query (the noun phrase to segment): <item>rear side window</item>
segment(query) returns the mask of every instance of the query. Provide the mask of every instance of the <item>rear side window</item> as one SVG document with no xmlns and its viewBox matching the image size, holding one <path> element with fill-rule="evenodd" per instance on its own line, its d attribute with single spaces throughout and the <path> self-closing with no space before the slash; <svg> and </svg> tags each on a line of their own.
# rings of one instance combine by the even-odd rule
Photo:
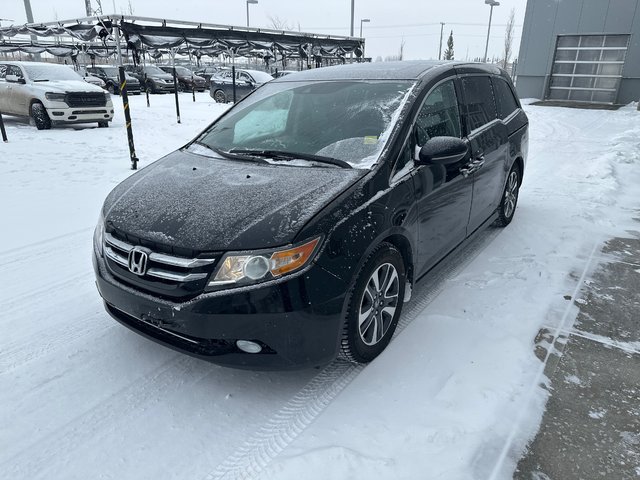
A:
<svg viewBox="0 0 640 480">
<path fill-rule="evenodd" d="M 493 92 L 489 76 L 472 76 L 462 78 L 462 87 L 463 85 L 465 103 L 464 114 L 467 125 L 469 131 L 472 131 L 496 119 L 497 115 Z"/>
<path fill-rule="evenodd" d="M 0 65 L 0 79 L 5 79 L 7 67 L 6 65 Z"/>
<path fill-rule="evenodd" d="M 500 119 L 506 118 L 518 108 L 519 108 L 518 103 L 514 95 L 512 90 L 504 79 L 494 77 L 492 79 L 498 115 Z"/>
</svg>

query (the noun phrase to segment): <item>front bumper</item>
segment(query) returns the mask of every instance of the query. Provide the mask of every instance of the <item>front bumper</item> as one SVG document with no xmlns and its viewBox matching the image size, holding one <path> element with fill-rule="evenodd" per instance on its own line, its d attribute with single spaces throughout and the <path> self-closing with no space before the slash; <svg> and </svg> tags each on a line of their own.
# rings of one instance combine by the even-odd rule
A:
<svg viewBox="0 0 640 480">
<path fill-rule="evenodd" d="M 67 107 L 59 108 L 55 106 L 45 106 L 53 125 L 62 124 L 83 123 L 109 121 L 113 120 L 114 112 L 114 106 L 109 102 L 105 106 L 87 107 Z"/>
<path fill-rule="evenodd" d="M 175 90 L 173 82 L 169 83 L 163 83 L 155 81 L 152 82 L 153 87 L 151 88 L 157 92 L 168 92 L 172 93 L 176 91 Z"/>
<path fill-rule="evenodd" d="M 184 353 L 222 365 L 252 369 L 293 369 L 319 366 L 327 363 L 336 357 L 340 339 L 346 286 L 319 266 L 313 266 L 303 274 L 281 281 L 247 288 L 206 293 L 186 302 L 176 303 L 151 296 L 121 283 L 108 272 L 103 259 L 94 253 L 93 260 L 97 286 L 108 313 L 125 326 L 159 343 Z M 248 340 L 261 344 L 263 351 L 256 354 L 244 353 L 236 347 L 236 340 Z"/>
</svg>

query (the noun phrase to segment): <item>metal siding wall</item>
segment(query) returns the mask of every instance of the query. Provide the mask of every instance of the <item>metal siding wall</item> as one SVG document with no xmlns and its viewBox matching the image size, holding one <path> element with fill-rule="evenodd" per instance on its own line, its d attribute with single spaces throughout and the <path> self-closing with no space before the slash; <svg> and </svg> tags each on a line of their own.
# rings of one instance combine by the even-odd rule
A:
<svg viewBox="0 0 640 480">
<path fill-rule="evenodd" d="M 617 0 L 618 2 L 626 4 L 635 3 L 635 11 L 625 10 L 625 13 L 629 12 L 629 19 L 631 19 L 631 23 L 630 30 L 620 33 L 631 33 L 631 35 L 624 68 L 623 73 L 623 85 L 625 82 L 624 78 L 633 78 L 640 79 L 640 2 L 637 0 L 634 1 L 630 0 Z M 636 91 L 636 100 L 640 99 L 640 91 Z"/>
<path fill-rule="evenodd" d="M 555 46 L 554 26 L 558 4 L 557 0 L 528 0 L 523 35 L 524 40 L 521 44 L 518 67 L 518 76 L 545 76 L 548 70 L 549 58 L 553 53 Z"/>
<path fill-rule="evenodd" d="M 591 0 L 579 1 L 580 19 L 577 33 L 589 34 L 598 33 L 605 33 L 605 21 L 611 1 L 609 0 L 599 0 L 595 1 Z M 565 3 L 566 0 L 561 1 Z"/>
<path fill-rule="evenodd" d="M 604 31 L 608 33 L 618 33 L 627 34 L 632 31 L 632 29 L 634 18 L 638 4 L 638 0 L 609 0 L 609 8 L 607 13 L 604 27 Z M 636 33 L 639 33 L 636 29 Z"/>
</svg>

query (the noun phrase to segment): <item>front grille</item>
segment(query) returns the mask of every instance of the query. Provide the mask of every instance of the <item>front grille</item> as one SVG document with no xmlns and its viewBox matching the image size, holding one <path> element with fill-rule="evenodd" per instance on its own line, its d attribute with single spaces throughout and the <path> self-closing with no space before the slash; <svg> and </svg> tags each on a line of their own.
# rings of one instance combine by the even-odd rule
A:
<svg viewBox="0 0 640 480">
<path fill-rule="evenodd" d="M 101 92 L 70 92 L 72 93 L 67 93 L 65 101 L 70 107 L 104 107 L 106 104 L 106 100 L 107 98 L 105 94 Z"/>
<path fill-rule="evenodd" d="M 202 291 L 217 259 L 213 258 L 190 258 L 172 255 L 155 251 L 145 248 L 145 252 L 149 252 L 146 272 L 142 275 L 133 274 L 129 269 L 129 253 L 134 249 L 135 245 L 115 237 L 110 233 L 105 233 L 104 242 L 104 254 L 111 272 L 121 280 L 135 287 L 171 298 L 183 297 L 196 295 Z"/>
</svg>

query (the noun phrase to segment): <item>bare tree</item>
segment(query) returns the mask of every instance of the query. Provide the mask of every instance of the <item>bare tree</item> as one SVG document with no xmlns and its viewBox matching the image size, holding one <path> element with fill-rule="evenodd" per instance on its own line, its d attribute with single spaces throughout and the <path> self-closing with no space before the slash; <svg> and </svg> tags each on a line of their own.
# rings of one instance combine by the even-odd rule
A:
<svg viewBox="0 0 640 480">
<path fill-rule="evenodd" d="M 294 31 L 294 26 L 289 24 L 286 19 L 281 19 L 277 16 L 268 16 L 270 22 L 269 27 L 275 30 L 288 31 Z"/>
<path fill-rule="evenodd" d="M 128 11 L 129 15 L 133 16 L 134 14 L 134 10 L 132 6 L 131 0 L 128 0 Z"/>
<path fill-rule="evenodd" d="M 400 44 L 398 59 L 398 60 L 402 61 L 404 57 L 404 52 L 405 40 L 403 37 Z"/>
<path fill-rule="evenodd" d="M 512 54 L 514 32 L 515 16 L 515 10 L 513 7 L 510 12 L 508 21 L 506 27 L 504 42 L 504 49 L 503 58 L 501 62 L 501 66 L 506 69 L 510 61 Z"/>
</svg>

